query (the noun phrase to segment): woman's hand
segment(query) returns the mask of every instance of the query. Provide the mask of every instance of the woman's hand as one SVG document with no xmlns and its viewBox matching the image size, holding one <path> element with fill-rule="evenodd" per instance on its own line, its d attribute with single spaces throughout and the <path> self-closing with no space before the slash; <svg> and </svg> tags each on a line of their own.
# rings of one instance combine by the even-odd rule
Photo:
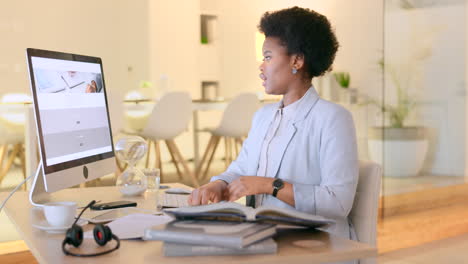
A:
<svg viewBox="0 0 468 264">
<path fill-rule="evenodd" d="M 207 204 L 210 202 L 216 203 L 221 201 L 224 197 L 227 190 L 227 183 L 221 180 L 219 180 L 212 182 L 208 183 L 192 191 L 188 198 L 188 205 L 202 205 Z"/>
<path fill-rule="evenodd" d="M 272 188 L 272 183 L 274 179 L 272 178 L 256 176 L 242 176 L 230 183 L 228 186 L 229 201 L 235 201 L 240 198 L 244 196 L 257 194 L 268 193 Z"/>
<path fill-rule="evenodd" d="M 97 89 L 97 86 L 95 81 L 93 80 L 92 79 L 91 84 L 88 84 L 86 89 L 85 93 L 96 93 Z"/>
</svg>

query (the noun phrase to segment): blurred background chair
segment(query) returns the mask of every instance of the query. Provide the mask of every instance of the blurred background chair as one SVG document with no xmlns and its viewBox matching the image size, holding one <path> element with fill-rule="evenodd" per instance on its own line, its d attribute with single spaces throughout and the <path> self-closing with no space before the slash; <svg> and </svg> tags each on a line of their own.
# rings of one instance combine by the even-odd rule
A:
<svg viewBox="0 0 468 264">
<path fill-rule="evenodd" d="M 180 178 L 184 176 L 190 176 L 194 185 L 198 188 L 199 184 L 195 176 L 189 168 L 187 162 L 182 156 L 174 140 L 178 135 L 187 130 L 192 116 L 192 101 L 189 93 L 183 92 L 171 92 L 162 96 L 160 100 L 156 102 L 148 120 L 146 127 L 138 134 L 148 140 L 148 150 L 146 164 L 147 168 L 149 165 L 149 160 L 152 144 L 154 147 L 156 167 L 160 169 L 161 181 L 163 183 L 163 173 L 160 146 L 160 141 L 164 141 L 169 151 L 173 163 Z M 180 163 L 185 170 L 183 175 L 179 165 Z"/>
<path fill-rule="evenodd" d="M 133 134 L 144 129 L 148 121 L 150 115 L 154 106 L 153 99 L 151 98 L 146 98 L 140 93 L 136 91 L 131 91 L 126 93 L 124 97 L 125 102 L 124 107 L 124 119 L 122 124 L 123 128 L 126 133 Z"/>
<path fill-rule="evenodd" d="M 5 94 L 0 100 L 0 185 L 1 185 L 6 176 L 17 160 L 22 170 L 23 178 L 26 178 L 26 172 L 24 142 L 24 133 L 27 107 L 27 104 L 31 103 L 31 98 L 28 94 L 15 93 Z M 27 185 L 23 185 L 23 189 L 25 189 Z"/>
<path fill-rule="evenodd" d="M 24 135 L 16 132 L 7 126 L 4 120 L 3 121 L 0 116 L 0 187 L 3 181 L 7 174 L 10 170 L 16 158 L 18 158 L 22 169 L 23 177 L 26 178 L 25 158 L 24 147 Z M 24 189 L 26 185 L 23 185 L 23 189 Z"/>
<path fill-rule="evenodd" d="M 359 170 L 359 178 L 355 197 L 352 209 L 351 209 L 349 217 L 356 230 L 358 241 L 369 244 L 375 247 L 377 246 L 377 227 L 378 207 L 380 194 L 382 175 L 382 167 L 376 163 L 368 161 L 360 161 Z M 361 264 L 371 264 L 376 263 L 376 258 L 373 258 L 359 260 Z"/>
<path fill-rule="evenodd" d="M 219 143 L 222 138 L 224 138 L 225 144 L 225 167 L 227 168 L 234 158 L 233 153 L 234 149 L 237 157 L 240 147 L 242 147 L 243 140 L 248 134 L 254 113 L 256 112 L 260 105 L 257 95 L 253 93 L 243 93 L 234 98 L 225 109 L 219 126 L 213 130 L 209 131 L 211 134 L 208 144 L 201 160 L 196 169 L 196 175 L 198 179 L 204 179 L 207 175 L 212 161 Z M 204 164 L 207 167 L 203 170 Z"/>
</svg>

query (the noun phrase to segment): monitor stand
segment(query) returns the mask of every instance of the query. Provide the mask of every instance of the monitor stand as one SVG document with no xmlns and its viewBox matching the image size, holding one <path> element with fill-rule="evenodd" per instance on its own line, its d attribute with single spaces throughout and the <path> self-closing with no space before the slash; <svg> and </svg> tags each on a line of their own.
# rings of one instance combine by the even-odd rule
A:
<svg viewBox="0 0 468 264">
<path fill-rule="evenodd" d="M 29 195 L 29 199 L 30 203 L 34 206 L 41 206 L 45 203 L 50 201 L 51 200 L 51 196 L 50 194 L 46 192 L 44 181 L 44 176 L 43 171 L 42 160 L 40 160 L 38 164 L 38 166 L 36 172 Z"/>
</svg>

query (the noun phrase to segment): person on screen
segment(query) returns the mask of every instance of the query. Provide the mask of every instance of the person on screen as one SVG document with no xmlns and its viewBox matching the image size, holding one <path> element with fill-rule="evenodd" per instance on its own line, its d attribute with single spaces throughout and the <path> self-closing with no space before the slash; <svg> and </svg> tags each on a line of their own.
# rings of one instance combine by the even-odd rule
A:
<svg viewBox="0 0 468 264">
<path fill-rule="evenodd" d="M 85 91 L 87 93 L 98 93 L 102 92 L 102 75 L 100 74 L 94 74 L 93 79 L 88 85 L 87 83 L 87 87 Z"/>
<path fill-rule="evenodd" d="M 87 87 L 85 91 L 87 93 L 96 93 L 97 89 L 97 85 L 95 81 L 96 80 L 92 80 L 90 84 L 87 84 Z"/>
<path fill-rule="evenodd" d="M 322 75 L 331 69 L 339 44 L 327 18 L 312 10 L 296 7 L 265 13 L 261 19 L 259 29 L 266 36 L 263 46 L 263 63 L 259 66 L 260 74 L 266 93 L 283 96 L 279 103 L 266 105 L 255 113 L 248 136 L 237 159 L 231 163 L 227 170 L 219 175 L 212 177 L 210 182 L 194 190 L 188 198 L 189 205 L 198 205 L 225 200 L 234 201 L 246 195 L 248 204 L 255 207 L 263 205 L 291 208 L 308 213 L 335 219 L 337 224 L 330 227 L 329 231 L 347 238 L 354 232 L 348 220 L 348 215 L 352 207 L 358 180 L 358 159 L 355 129 L 352 115 L 345 108 L 320 98 L 312 84 L 312 79 Z"/>
</svg>

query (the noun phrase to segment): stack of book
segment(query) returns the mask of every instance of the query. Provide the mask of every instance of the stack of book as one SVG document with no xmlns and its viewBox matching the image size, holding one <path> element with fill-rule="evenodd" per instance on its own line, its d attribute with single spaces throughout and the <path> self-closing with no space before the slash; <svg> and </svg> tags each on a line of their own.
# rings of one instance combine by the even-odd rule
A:
<svg viewBox="0 0 468 264">
<path fill-rule="evenodd" d="M 272 238 L 276 232 L 276 224 L 284 224 L 311 227 L 320 227 L 334 222 L 319 216 L 307 214 L 291 209 L 272 207 L 262 207 L 255 209 L 238 204 L 226 202 L 201 206 L 188 207 L 165 210 L 164 212 L 176 218 L 172 222 L 162 225 L 152 227 L 145 230 L 143 240 L 164 240 L 163 251 L 164 256 L 190 256 L 213 255 L 235 255 L 258 254 L 273 254 L 277 252 L 277 244 Z"/>
<path fill-rule="evenodd" d="M 175 220 L 166 224 L 146 229 L 143 239 L 148 240 L 164 240 L 163 249 L 164 256 L 186 256 L 209 255 L 230 255 L 272 253 L 276 253 L 277 248 L 276 244 L 271 237 L 276 233 L 275 224 L 262 224 L 242 222 L 208 221 L 204 220 Z"/>
</svg>

